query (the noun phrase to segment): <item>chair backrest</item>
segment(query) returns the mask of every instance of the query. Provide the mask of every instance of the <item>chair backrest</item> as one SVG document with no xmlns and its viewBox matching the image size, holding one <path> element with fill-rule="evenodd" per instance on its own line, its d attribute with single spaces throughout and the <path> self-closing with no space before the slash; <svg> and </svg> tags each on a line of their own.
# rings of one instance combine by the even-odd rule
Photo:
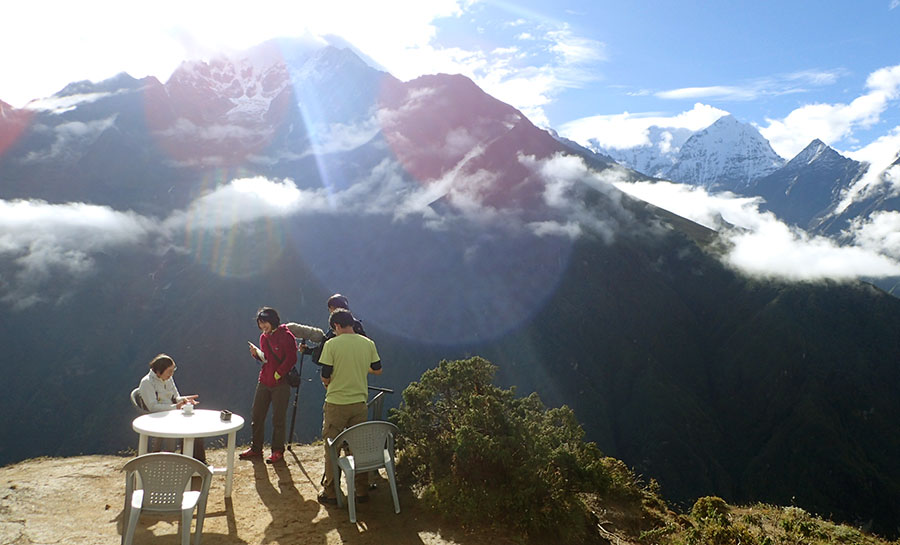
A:
<svg viewBox="0 0 900 545">
<path fill-rule="evenodd" d="M 140 394 L 140 388 L 136 388 L 131 391 L 130 398 L 132 403 L 136 409 L 140 412 L 144 413 L 149 412 L 148 408 L 146 407 Z"/>
<path fill-rule="evenodd" d="M 204 488 L 208 491 L 208 483 L 212 475 L 211 470 L 203 463 L 191 457 L 175 453 L 160 452 L 142 455 L 127 462 L 123 469 L 126 473 L 126 498 L 130 498 L 134 482 L 133 475 L 136 471 L 140 476 L 143 491 L 142 510 L 155 511 L 180 511 L 182 507 L 182 497 L 194 473 L 199 473 L 204 480 Z"/>
<path fill-rule="evenodd" d="M 394 424 L 384 421 L 367 421 L 345 429 L 334 439 L 333 444 L 339 447 L 342 443 L 346 442 L 354 459 L 354 464 L 357 470 L 366 470 L 384 466 L 386 452 L 393 459 L 393 446 L 394 434 L 399 430 Z"/>
</svg>

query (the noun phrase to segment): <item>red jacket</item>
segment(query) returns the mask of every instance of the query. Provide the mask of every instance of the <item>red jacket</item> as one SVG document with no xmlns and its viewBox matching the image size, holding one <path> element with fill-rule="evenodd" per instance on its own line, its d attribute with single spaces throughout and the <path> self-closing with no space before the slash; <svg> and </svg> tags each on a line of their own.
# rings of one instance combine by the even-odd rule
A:
<svg viewBox="0 0 900 545">
<path fill-rule="evenodd" d="M 258 381 L 270 388 L 285 382 L 287 374 L 297 361 L 297 346 L 294 336 L 284 323 L 268 334 L 260 334 L 259 345 L 267 361 L 261 366 Z M 276 370 L 281 377 L 277 382 L 274 376 Z"/>
</svg>

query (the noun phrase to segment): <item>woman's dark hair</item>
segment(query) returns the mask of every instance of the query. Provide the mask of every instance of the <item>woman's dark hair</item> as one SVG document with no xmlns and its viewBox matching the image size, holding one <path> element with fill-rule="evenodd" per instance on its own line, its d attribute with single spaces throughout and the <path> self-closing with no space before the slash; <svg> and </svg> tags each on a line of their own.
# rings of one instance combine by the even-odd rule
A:
<svg viewBox="0 0 900 545">
<path fill-rule="evenodd" d="M 336 293 L 329 298 L 327 302 L 327 307 L 334 309 L 341 308 L 349 310 L 349 303 L 348 298 L 338 293 Z"/>
<path fill-rule="evenodd" d="M 150 361 L 149 366 L 152 371 L 156 374 L 159 375 L 171 366 L 175 365 L 174 360 L 170 356 L 161 353 L 156 356 Z"/>
<path fill-rule="evenodd" d="M 257 322 L 261 321 L 269 323 L 273 329 L 278 327 L 281 324 L 279 316 L 276 310 L 272 308 L 268 307 L 262 307 L 257 313 L 256 318 Z"/>
</svg>

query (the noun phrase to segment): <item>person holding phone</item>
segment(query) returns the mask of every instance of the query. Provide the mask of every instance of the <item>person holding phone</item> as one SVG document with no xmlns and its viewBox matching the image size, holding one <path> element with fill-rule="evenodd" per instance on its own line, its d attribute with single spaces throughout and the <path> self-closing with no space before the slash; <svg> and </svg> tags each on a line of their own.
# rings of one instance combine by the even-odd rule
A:
<svg viewBox="0 0 900 545">
<path fill-rule="evenodd" d="M 263 307 L 257 312 L 256 321 L 260 330 L 259 347 L 248 341 L 250 356 L 262 363 L 255 392 L 251 416 L 252 439 L 250 448 L 238 455 L 242 459 L 261 458 L 265 432 L 265 424 L 269 406 L 272 405 L 272 420 L 273 430 L 271 442 L 271 455 L 266 459 L 266 463 L 277 463 L 283 460 L 285 444 L 285 428 L 286 414 L 290 396 L 290 386 L 286 377 L 297 360 L 297 347 L 295 338 L 286 325 L 280 323 L 279 315 L 273 308 Z"/>
</svg>

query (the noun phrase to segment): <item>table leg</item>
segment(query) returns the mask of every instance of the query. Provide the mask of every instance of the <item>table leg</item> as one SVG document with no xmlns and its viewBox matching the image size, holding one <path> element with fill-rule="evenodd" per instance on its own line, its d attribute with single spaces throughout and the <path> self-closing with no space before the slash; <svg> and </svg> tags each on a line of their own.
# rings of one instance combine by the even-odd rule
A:
<svg viewBox="0 0 900 545">
<path fill-rule="evenodd" d="M 183 447 L 182 454 L 186 456 L 193 456 L 194 448 L 194 437 L 186 437 L 183 441 Z"/>
<path fill-rule="evenodd" d="M 147 453 L 148 449 L 148 435 L 141 433 L 139 436 L 139 443 L 138 456 L 143 455 Z"/>
<path fill-rule="evenodd" d="M 234 468 L 234 458 L 236 447 L 236 431 L 233 431 L 228 434 L 227 447 L 226 476 L 225 497 L 230 499 L 232 490 L 232 483 Z"/>
</svg>

